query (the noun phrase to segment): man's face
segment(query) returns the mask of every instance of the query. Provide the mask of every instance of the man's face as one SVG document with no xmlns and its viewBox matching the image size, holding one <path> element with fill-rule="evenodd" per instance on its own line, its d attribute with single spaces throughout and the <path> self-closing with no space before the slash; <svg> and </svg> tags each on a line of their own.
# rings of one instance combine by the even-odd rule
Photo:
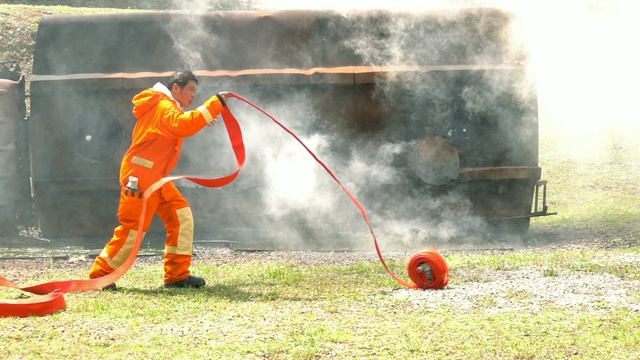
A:
<svg viewBox="0 0 640 360">
<path fill-rule="evenodd" d="M 174 83 L 172 86 L 171 92 L 174 99 L 184 108 L 186 108 L 192 104 L 195 98 L 197 89 L 197 85 L 195 81 L 191 80 L 182 88 L 177 84 Z"/>
</svg>

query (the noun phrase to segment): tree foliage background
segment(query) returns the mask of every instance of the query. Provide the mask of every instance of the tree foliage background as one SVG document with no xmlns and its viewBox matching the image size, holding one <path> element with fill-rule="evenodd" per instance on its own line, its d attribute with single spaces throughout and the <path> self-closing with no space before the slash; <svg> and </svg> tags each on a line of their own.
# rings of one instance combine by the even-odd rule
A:
<svg viewBox="0 0 640 360">
<path fill-rule="evenodd" d="M 171 0 L 111 0 L 107 1 L 103 0 L 31 0 L 27 1 L 5 0 L 0 3 L 20 5 L 63 6 L 75 7 L 104 8 L 140 9 L 155 10 L 192 10 L 197 9 L 201 11 L 244 10 L 252 10 L 256 1 L 248 0 L 187 0 L 183 1 Z"/>
</svg>

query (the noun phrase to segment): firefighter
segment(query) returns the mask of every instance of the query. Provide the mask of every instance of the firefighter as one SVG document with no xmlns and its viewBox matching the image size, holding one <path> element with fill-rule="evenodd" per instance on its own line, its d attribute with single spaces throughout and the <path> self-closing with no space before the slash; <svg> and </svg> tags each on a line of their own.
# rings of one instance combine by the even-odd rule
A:
<svg viewBox="0 0 640 360">
<path fill-rule="evenodd" d="M 118 214 L 120 225 L 115 228 L 113 236 L 96 259 L 89 273 L 90 278 L 102 277 L 112 272 L 126 260 L 132 250 L 137 234 L 142 208 L 142 194 L 147 188 L 158 180 L 169 175 L 177 164 L 184 138 L 195 134 L 206 126 L 214 124 L 226 103 L 228 93 L 224 92 L 213 96 L 195 110 L 186 112 L 183 110 L 192 104 L 195 97 L 198 83 L 197 77 L 191 71 L 178 71 L 171 76 L 166 86 L 158 83 L 152 88 L 143 91 L 133 97 L 133 113 L 137 120 L 132 136 L 132 143 L 122 160 L 120 174 L 121 191 Z M 164 288 L 201 287 L 206 283 L 204 279 L 190 274 L 192 251 L 194 223 L 190 206 L 173 182 L 168 182 L 148 198 L 143 231 L 147 233 L 155 213 L 163 220 L 167 235 L 164 258 Z M 115 283 L 104 288 L 112 291 L 117 288 Z"/>
</svg>

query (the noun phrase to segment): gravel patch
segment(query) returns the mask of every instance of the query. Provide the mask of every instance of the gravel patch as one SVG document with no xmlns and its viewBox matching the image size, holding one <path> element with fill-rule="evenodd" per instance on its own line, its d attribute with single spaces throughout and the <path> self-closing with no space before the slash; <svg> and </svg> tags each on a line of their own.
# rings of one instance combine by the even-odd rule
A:
<svg viewBox="0 0 640 360">
<path fill-rule="evenodd" d="M 634 280 L 623 280 L 614 275 L 606 273 L 582 273 L 576 274 L 560 273 L 555 276 L 545 276 L 541 269 L 531 267 L 516 271 L 477 272 L 473 275 L 491 280 L 480 282 L 472 282 L 456 285 L 450 285 L 442 290 L 423 290 L 401 289 L 394 292 L 395 296 L 409 300 L 417 307 L 424 309 L 436 309 L 446 304 L 446 307 L 456 310 L 466 311 L 476 309 L 483 309 L 488 313 L 496 313 L 508 311 L 523 311 L 534 313 L 549 307 L 570 308 L 586 308 L 605 311 L 610 309 L 623 307 L 640 313 L 640 297 L 638 292 L 640 281 Z M 636 263 L 640 262 L 637 258 Z"/>
</svg>

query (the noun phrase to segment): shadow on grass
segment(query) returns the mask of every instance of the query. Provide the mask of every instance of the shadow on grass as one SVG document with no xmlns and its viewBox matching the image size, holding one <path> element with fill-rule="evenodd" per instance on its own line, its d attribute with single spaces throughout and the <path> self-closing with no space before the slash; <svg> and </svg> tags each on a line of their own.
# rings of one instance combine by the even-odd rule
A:
<svg viewBox="0 0 640 360">
<path fill-rule="evenodd" d="M 201 288 L 167 289 L 160 287 L 153 289 L 147 289 L 120 287 L 115 292 L 138 294 L 148 296 L 175 297 L 211 297 L 225 300 L 233 302 L 254 302 L 258 301 L 262 302 L 281 301 L 295 301 L 310 300 L 309 296 L 307 298 L 286 296 L 278 292 L 274 291 L 263 292 L 259 291 L 250 291 L 243 289 L 253 285 L 248 284 L 235 284 L 231 285 L 221 284 L 216 284 L 211 286 L 205 286 Z"/>
</svg>

